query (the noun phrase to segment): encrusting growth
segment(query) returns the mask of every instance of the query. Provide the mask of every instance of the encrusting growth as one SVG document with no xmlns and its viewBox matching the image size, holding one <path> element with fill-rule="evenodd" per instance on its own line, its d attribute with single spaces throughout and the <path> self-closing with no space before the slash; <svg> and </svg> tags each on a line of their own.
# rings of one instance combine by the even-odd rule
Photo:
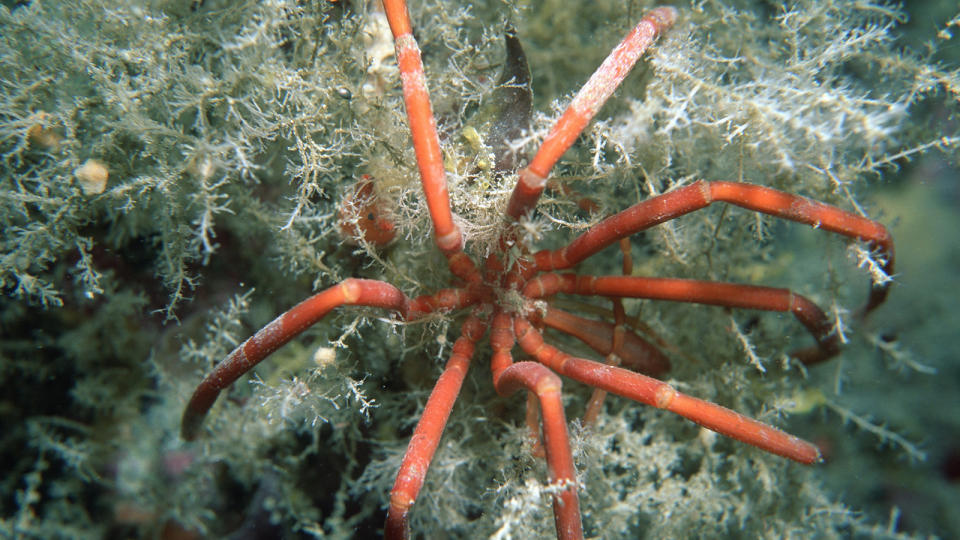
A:
<svg viewBox="0 0 960 540">
<path fill-rule="evenodd" d="M 478 344 L 490 329 L 491 371 L 495 391 L 504 396 L 523 389 L 534 395 L 542 413 L 543 443 L 550 477 L 557 536 L 564 539 L 583 537 L 576 480 L 558 374 L 614 394 L 678 414 L 712 430 L 764 450 L 808 465 L 821 460 L 819 450 L 812 444 L 716 404 L 687 395 L 650 376 L 665 373 L 670 363 L 658 347 L 626 327 L 621 298 L 640 298 L 792 313 L 814 338 L 815 346 L 792 353 L 803 364 L 820 362 L 838 353 L 839 344 L 825 313 L 811 301 L 786 289 L 720 282 L 632 276 L 632 266 L 625 260 L 623 276 L 592 276 L 564 272 L 607 247 L 619 243 L 627 260 L 630 246 L 621 242 L 634 234 L 720 201 L 815 227 L 867 244 L 883 262 L 883 272 L 893 274 L 893 242 L 883 225 L 831 206 L 766 187 L 744 183 L 700 181 L 641 202 L 592 226 L 563 248 L 532 253 L 518 238 L 515 222 L 534 212 L 553 165 L 566 152 L 648 47 L 677 20 L 677 10 L 662 6 L 648 13 L 612 52 L 563 113 L 529 165 L 521 170 L 506 211 L 510 222 L 501 234 L 501 249 L 478 263 L 464 249 L 463 236 L 452 216 L 442 154 L 419 52 L 404 0 L 384 0 L 384 7 L 395 41 L 408 121 L 437 246 L 448 260 L 453 287 L 412 299 L 388 282 L 350 278 L 298 304 L 238 347 L 202 381 L 183 413 L 182 434 L 187 440 L 197 438 L 204 418 L 220 392 L 278 348 L 340 306 L 367 306 L 388 310 L 405 322 L 439 311 L 470 310 L 446 366 L 430 396 L 405 453 L 391 495 L 385 530 L 387 538 L 409 537 L 409 517 Z M 537 308 L 559 293 L 614 299 L 614 323 L 584 320 L 552 306 Z M 545 342 L 541 331 L 544 326 L 572 335 L 608 357 L 606 364 L 572 356 Z M 872 284 L 863 316 L 885 301 L 890 282 Z M 512 351 L 516 344 L 536 361 L 513 362 Z M 520 246 L 520 258 L 510 257 L 507 246 Z"/>
</svg>

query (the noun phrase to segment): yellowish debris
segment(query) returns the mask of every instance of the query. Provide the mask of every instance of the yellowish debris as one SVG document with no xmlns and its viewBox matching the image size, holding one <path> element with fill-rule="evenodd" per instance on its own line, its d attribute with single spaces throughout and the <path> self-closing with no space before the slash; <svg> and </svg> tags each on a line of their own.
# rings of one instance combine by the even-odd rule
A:
<svg viewBox="0 0 960 540">
<path fill-rule="evenodd" d="M 27 138 L 30 144 L 45 150 L 50 150 L 54 151 L 58 150 L 63 137 L 59 131 L 53 124 L 53 116 L 49 113 L 41 111 L 33 114 L 29 119 L 34 122 L 27 129 Z"/>
<path fill-rule="evenodd" d="M 104 163 L 95 159 L 89 159 L 80 167 L 74 170 L 74 174 L 79 182 L 81 187 L 86 195 L 93 195 L 102 193 L 105 189 L 108 179 L 108 169 Z"/>
</svg>

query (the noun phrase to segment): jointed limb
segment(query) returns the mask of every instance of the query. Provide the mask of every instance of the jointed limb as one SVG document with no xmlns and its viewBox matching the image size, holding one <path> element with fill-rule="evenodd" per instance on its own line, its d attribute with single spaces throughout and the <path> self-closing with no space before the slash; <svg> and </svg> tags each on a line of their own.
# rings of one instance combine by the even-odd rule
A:
<svg viewBox="0 0 960 540">
<path fill-rule="evenodd" d="M 535 207 L 544 188 L 551 169 L 582 132 L 586 126 L 625 78 L 639 58 L 661 33 L 671 26 L 677 18 L 677 11 L 671 7 L 659 7 L 648 13 L 609 55 L 578 93 L 544 140 L 538 152 L 528 166 L 520 171 L 519 178 L 508 205 L 507 214 L 511 219 L 518 219 Z"/>
<path fill-rule="evenodd" d="M 623 358 L 627 353 L 624 347 L 627 339 L 626 314 L 622 299 L 618 297 L 612 297 L 611 301 L 613 305 L 614 323 L 611 329 L 610 350 L 606 355 L 605 363 L 612 366 L 621 366 Z M 583 420 L 583 426 L 592 426 L 601 412 L 607 393 L 601 389 L 594 389 L 585 409 Z M 633 274 L 633 263 L 631 255 L 630 238 L 624 238 L 619 241 L 620 248 L 622 253 L 622 274 L 627 277 Z M 633 338 L 651 350 L 656 350 L 651 345 L 638 336 L 631 334 Z M 664 364 L 668 370 L 669 363 Z"/>
<path fill-rule="evenodd" d="M 883 262 L 882 269 L 889 276 L 894 272 L 894 249 L 891 236 L 883 225 L 832 206 L 770 188 L 746 183 L 697 181 L 698 182 L 646 200 L 606 219 L 579 236 L 563 249 L 538 251 L 534 256 L 537 270 L 544 271 L 570 268 L 619 240 L 656 225 L 706 207 L 717 200 L 826 230 L 865 242 L 878 251 Z M 869 313 L 884 301 L 890 285 L 890 281 L 872 284 L 869 297 L 861 313 Z"/>
<path fill-rule="evenodd" d="M 501 395 L 509 395 L 524 388 L 537 397 L 542 413 L 543 437 L 551 483 L 558 491 L 553 494 L 555 522 L 558 538 L 563 540 L 583 538 L 576 477 L 563 408 L 561 390 L 562 382 L 556 375 L 544 366 L 535 362 L 525 362 L 513 363 L 510 353 L 514 341 L 511 316 L 501 311 L 495 315 L 491 335 L 491 345 L 493 352 L 491 363 L 495 389 Z"/>
<path fill-rule="evenodd" d="M 658 349 L 647 341 L 626 329 L 622 331 L 620 347 L 616 348 L 615 344 L 616 324 L 584 318 L 553 307 L 548 307 L 540 320 L 545 326 L 577 338 L 599 354 L 606 356 L 616 353 L 622 364 L 629 369 L 653 376 L 661 375 L 670 370 L 669 359 Z"/>
<path fill-rule="evenodd" d="M 464 289 L 446 289 L 411 300 L 398 289 L 385 282 L 361 279 L 348 279 L 305 300 L 278 317 L 239 346 L 208 375 L 195 390 L 184 412 L 181 427 L 181 435 L 186 440 L 194 440 L 207 413 L 217 398 L 220 392 L 280 347 L 323 318 L 337 307 L 347 305 L 377 307 L 395 311 L 405 320 L 411 320 L 438 309 L 459 309 L 476 303 L 477 299 Z"/>
<path fill-rule="evenodd" d="M 439 139 L 428 92 L 419 48 L 413 35 L 405 0 L 384 0 L 383 4 L 395 42 L 397 62 L 400 71 L 408 120 L 425 197 L 433 225 L 436 244 L 448 259 L 451 272 L 468 282 L 479 282 L 481 277 L 475 265 L 463 251 L 463 238 L 460 230 L 453 220 Z"/>
<path fill-rule="evenodd" d="M 495 381 L 495 389 L 502 395 L 508 395 L 520 389 L 527 389 L 538 397 L 542 415 L 543 434 L 551 485 L 559 491 L 553 494 L 555 521 L 558 538 L 562 540 L 583 538 L 576 477 L 562 402 L 561 387 L 561 380 L 545 366 L 534 362 L 520 362 L 511 365 L 502 371 Z"/>
<path fill-rule="evenodd" d="M 462 237 L 459 229 L 453 222 L 439 141 L 423 70 L 420 51 L 413 36 L 405 0 L 384 0 L 383 4 L 388 21 L 395 40 L 397 61 L 401 76 L 405 103 L 417 161 L 438 247 L 445 253 L 457 252 L 462 248 Z"/>
<path fill-rule="evenodd" d="M 486 322 L 472 314 L 464 323 L 461 334 L 454 345 L 452 354 L 442 374 L 433 389 L 407 448 L 391 494 L 389 510 L 385 525 L 385 537 L 389 539 L 409 538 L 409 512 L 421 488 L 453 406 L 459 393 L 477 342 L 486 331 Z"/>
<path fill-rule="evenodd" d="M 838 336 L 832 332 L 833 327 L 824 312 L 810 300 L 787 289 L 719 282 L 670 278 L 657 278 L 626 276 L 582 276 L 574 274 L 545 273 L 529 281 L 522 291 L 527 298 L 538 298 L 562 292 L 569 294 L 640 298 L 714 305 L 735 308 L 785 312 L 790 312 L 804 325 L 817 341 L 817 348 L 803 349 L 790 354 L 806 364 L 817 363 L 833 356 L 839 351 Z"/>
<path fill-rule="evenodd" d="M 533 356 L 540 362 L 558 373 L 597 388 L 653 406 L 671 411 L 714 431 L 778 455 L 806 464 L 818 462 L 821 458 L 819 451 L 814 445 L 767 425 L 715 404 L 683 394 L 664 382 L 627 370 L 571 356 L 545 343 L 539 332 L 525 319 L 517 318 L 515 322 L 516 339 L 525 352 Z"/>
</svg>

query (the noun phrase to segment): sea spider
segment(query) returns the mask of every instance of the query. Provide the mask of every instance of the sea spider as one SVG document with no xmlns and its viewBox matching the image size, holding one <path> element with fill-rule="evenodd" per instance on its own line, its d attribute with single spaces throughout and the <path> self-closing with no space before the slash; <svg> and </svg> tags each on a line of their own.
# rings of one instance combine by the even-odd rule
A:
<svg viewBox="0 0 960 540">
<path fill-rule="evenodd" d="M 662 373 L 670 367 L 664 355 L 626 326 L 621 298 L 640 298 L 792 313 L 810 333 L 817 344 L 790 354 L 807 365 L 836 355 L 840 342 L 827 316 L 815 303 L 786 289 L 710 281 L 632 276 L 625 239 L 646 229 L 720 201 L 829 231 L 867 243 L 877 254 L 887 276 L 893 272 L 893 243 L 883 225 L 828 205 L 759 185 L 719 181 L 699 181 L 641 202 L 595 224 L 561 249 L 527 252 L 516 224 L 535 210 L 551 170 L 650 45 L 678 16 L 672 7 L 658 7 L 646 15 L 620 43 L 576 95 L 528 165 L 520 170 L 508 206 L 498 251 L 478 263 L 465 252 L 461 232 L 453 218 L 447 190 L 444 164 L 419 53 L 404 0 L 383 0 L 384 8 L 394 38 L 409 126 L 437 247 L 447 257 L 453 287 L 411 299 L 388 282 L 349 278 L 294 306 L 240 345 L 201 382 L 184 411 L 182 433 L 185 440 L 197 437 L 202 421 L 221 391 L 267 356 L 338 307 L 348 305 L 375 307 L 393 311 L 403 321 L 411 321 L 439 311 L 469 310 L 449 360 L 434 387 L 406 451 L 390 497 L 384 535 L 390 538 L 408 537 L 408 516 L 419 492 L 478 343 L 489 332 L 493 386 L 502 396 L 524 389 L 537 398 L 542 416 L 542 441 L 550 476 L 557 537 L 582 538 L 577 482 L 562 403 L 560 374 L 596 388 L 592 414 L 605 391 L 673 412 L 719 433 L 807 465 L 822 459 L 814 445 L 718 405 L 683 394 L 667 384 L 649 376 Z M 558 293 L 606 297 L 614 302 L 614 322 L 588 321 L 544 302 Z M 624 276 L 589 276 L 568 272 L 582 261 L 619 241 L 625 255 Z M 572 356 L 544 342 L 541 329 L 550 327 L 578 338 L 608 358 L 606 364 Z M 888 283 L 873 283 L 862 316 L 881 304 L 888 293 Z M 513 362 L 512 351 L 516 344 L 535 361 Z M 371 191 L 361 186 L 353 196 L 364 197 Z M 371 222 L 376 219 L 374 206 L 368 207 Z M 362 224 L 352 232 L 363 235 Z"/>
</svg>

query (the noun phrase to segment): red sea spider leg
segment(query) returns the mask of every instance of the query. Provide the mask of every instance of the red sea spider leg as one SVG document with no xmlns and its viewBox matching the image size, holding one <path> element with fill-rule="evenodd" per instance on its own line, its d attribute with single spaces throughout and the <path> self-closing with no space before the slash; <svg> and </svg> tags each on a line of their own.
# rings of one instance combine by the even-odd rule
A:
<svg viewBox="0 0 960 540">
<path fill-rule="evenodd" d="M 583 538 L 576 477 L 562 402 L 562 380 L 544 365 L 534 362 L 518 362 L 504 369 L 494 381 L 498 394 L 507 395 L 522 389 L 528 390 L 538 398 L 542 417 L 544 446 L 550 475 L 550 485 L 559 489 L 553 496 L 553 504 L 557 537 L 562 540 Z"/>
<path fill-rule="evenodd" d="M 419 48 L 412 33 L 406 2 L 402 0 L 384 0 L 383 5 L 395 42 L 397 62 L 400 72 L 408 121 L 424 193 L 434 229 L 435 243 L 447 258 L 452 273 L 468 282 L 475 283 L 482 281 L 481 275 L 472 260 L 462 251 L 463 243 L 462 233 L 453 220 L 443 161 L 435 119 L 433 115 Z"/>
<path fill-rule="evenodd" d="M 459 309 L 475 303 L 476 299 L 465 289 L 447 289 L 411 300 L 398 289 L 388 283 L 372 280 L 348 279 L 303 301 L 275 319 L 239 346 L 214 368 L 197 387 L 186 407 L 182 417 L 181 434 L 186 441 L 195 439 L 206 415 L 221 392 L 266 357 L 324 317 L 335 308 L 346 305 L 377 307 L 395 311 L 405 320 L 411 320 L 438 309 Z"/>
<path fill-rule="evenodd" d="M 626 319 L 626 312 L 621 298 L 617 297 L 610 298 L 613 305 L 614 323 L 611 334 L 610 344 L 610 351 L 606 356 L 606 363 L 615 366 L 622 365 L 626 352 L 624 348 L 629 334 L 625 325 Z M 585 409 L 583 420 L 583 425 L 587 427 L 592 426 L 596 421 L 603 407 L 603 403 L 607 393 L 600 389 L 594 389 Z M 622 257 L 622 274 L 626 276 L 633 275 L 633 263 L 631 255 L 631 246 L 629 237 L 619 241 Z M 633 335 L 635 342 L 641 344 L 651 351 L 656 350 L 651 345 L 638 336 Z M 669 362 L 664 362 L 665 369 L 669 367 Z"/>
<path fill-rule="evenodd" d="M 694 303 L 744 309 L 753 309 L 792 313 L 808 330 L 817 342 L 817 346 L 794 351 L 790 354 L 805 364 L 819 363 L 839 353 L 839 337 L 832 332 L 833 328 L 824 312 L 810 300 L 787 289 L 719 282 L 671 278 L 659 278 L 628 276 L 582 276 L 574 274 L 545 273 L 531 280 L 524 286 L 523 293 L 527 298 L 538 298 L 555 294 L 560 292 L 570 294 L 637 298 Z"/>
<path fill-rule="evenodd" d="M 647 341 L 622 327 L 620 347 L 616 348 L 617 329 L 618 325 L 585 318 L 551 306 L 547 308 L 539 320 L 547 327 L 573 336 L 601 355 L 606 356 L 615 353 L 626 368 L 653 376 L 659 376 L 669 371 L 670 367 L 669 359 L 658 349 Z"/>
<path fill-rule="evenodd" d="M 570 268 L 620 239 L 694 211 L 704 208 L 717 200 L 752 210 L 812 226 L 865 242 L 880 253 L 883 273 L 891 277 L 894 270 L 894 248 L 892 238 L 884 225 L 829 205 L 767 187 L 735 182 L 698 182 L 643 201 L 602 221 L 576 238 L 566 247 L 556 250 L 544 250 L 533 254 L 538 271 L 545 271 Z M 860 314 L 865 315 L 881 304 L 887 296 L 891 281 L 872 283 L 868 299 Z"/>
<path fill-rule="evenodd" d="M 582 132 L 590 121 L 622 82 L 639 58 L 661 33 L 674 24 L 678 12 L 672 7 L 663 6 L 654 9 L 644 16 L 633 29 L 609 55 L 581 89 L 548 134 L 537 153 L 528 166 L 520 171 L 519 178 L 508 205 L 507 215 L 515 221 L 535 207 L 544 188 L 551 169 Z"/>
<path fill-rule="evenodd" d="M 491 345 L 493 352 L 491 367 L 496 391 L 504 397 L 524 388 L 537 397 L 542 413 L 543 439 L 551 485 L 560 489 L 552 495 L 557 537 L 561 540 L 583 539 L 582 523 L 579 505 L 578 488 L 561 394 L 562 380 L 546 366 L 533 362 L 523 362 L 513 363 L 510 352 L 515 342 L 513 335 L 513 318 L 504 312 L 500 312 L 495 315 L 491 332 Z"/>
<path fill-rule="evenodd" d="M 462 238 L 458 227 L 453 223 L 440 145 L 424 75 L 420 52 L 412 33 L 406 2 L 402 0 L 384 0 L 383 5 L 395 41 L 397 61 L 401 76 L 405 104 L 417 161 L 438 247 L 445 253 L 462 249 Z"/>
<path fill-rule="evenodd" d="M 437 381 L 414 431 L 403 459 L 392 490 L 384 534 L 387 539 L 409 539 L 409 512 L 419 493 L 447 422 L 461 388 L 478 340 L 482 338 L 486 330 L 486 323 L 473 314 L 465 322 L 461 330 L 461 335 L 454 344 L 451 356 L 443 372 Z"/>
<path fill-rule="evenodd" d="M 775 454 L 806 464 L 818 463 L 821 459 L 819 450 L 813 444 L 723 407 L 679 392 L 666 383 L 650 377 L 624 369 L 572 356 L 546 344 L 538 331 L 526 319 L 518 318 L 514 321 L 516 338 L 522 349 L 542 363 L 560 374 L 594 387 L 643 403 L 673 412 L 716 432 Z"/>
</svg>

